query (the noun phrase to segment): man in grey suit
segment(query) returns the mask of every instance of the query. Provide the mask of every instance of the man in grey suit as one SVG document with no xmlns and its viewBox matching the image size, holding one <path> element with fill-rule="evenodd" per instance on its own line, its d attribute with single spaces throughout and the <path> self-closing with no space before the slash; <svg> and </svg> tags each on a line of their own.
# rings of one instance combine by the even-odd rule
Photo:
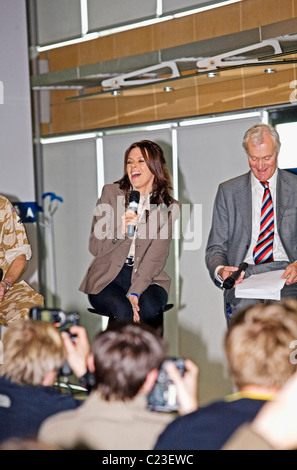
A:
<svg viewBox="0 0 297 470">
<path fill-rule="evenodd" d="M 281 291 L 281 297 L 288 297 L 297 298 L 297 177 L 293 174 L 278 168 L 277 162 L 281 144 L 278 133 L 273 127 L 263 124 L 257 124 L 247 131 L 244 137 L 243 146 L 247 154 L 250 169 L 248 173 L 232 179 L 219 185 L 214 205 L 212 225 L 206 249 L 206 264 L 211 277 L 217 286 L 223 289 L 223 281 L 238 269 L 239 264 L 245 261 L 249 267 L 240 276 L 236 283 L 241 282 L 244 277 L 273 270 L 284 270 L 285 285 Z M 235 288 L 224 290 L 225 312 L 227 321 L 248 304 L 255 303 L 267 299 L 244 299 L 235 297 Z M 262 244 L 264 247 L 261 254 L 257 256 L 260 237 L 265 239 Z M 267 196 L 265 202 L 269 208 L 262 208 L 264 192 Z M 269 222 L 264 220 L 265 213 Z"/>
</svg>

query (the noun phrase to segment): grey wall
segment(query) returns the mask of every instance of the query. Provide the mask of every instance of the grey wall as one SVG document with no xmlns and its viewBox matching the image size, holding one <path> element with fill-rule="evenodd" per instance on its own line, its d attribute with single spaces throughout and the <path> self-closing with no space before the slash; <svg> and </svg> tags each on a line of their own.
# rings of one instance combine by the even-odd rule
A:
<svg viewBox="0 0 297 470">
<path fill-rule="evenodd" d="M 89 305 L 86 296 L 78 291 L 79 286 L 92 258 L 88 251 L 88 238 L 90 233 L 92 217 L 97 198 L 97 173 L 95 140 L 87 139 L 43 146 L 44 193 L 54 193 L 62 202 L 57 199 L 52 201 L 50 196 L 44 197 L 45 231 L 45 241 L 44 258 L 46 266 L 46 306 L 52 308 L 61 308 L 69 312 L 79 311 L 84 316 L 82 323 L 89 329 L 91 336 L 93 330 L 98 331 L 100 324 L 99 319 L 94 319 L 87 311 Z"/>
<path fill-rule="evenodd" d="M 34 180 L 34 171 L 32 141 L 29 70 L 26 15 L 25 2 L 18 0 L 0 0 L 0 80 L 3 85 L 3 100 L 0 100 L 0 132 L 1 154 L 0 192 L 14 202 L 20 201 L 25 202 L 35 201 Z M 27 224 L 26 228 L 33 251 L 33 257 L 24 277 L 37 288 L 37 248 L 35 224 Z"/>
</svg>

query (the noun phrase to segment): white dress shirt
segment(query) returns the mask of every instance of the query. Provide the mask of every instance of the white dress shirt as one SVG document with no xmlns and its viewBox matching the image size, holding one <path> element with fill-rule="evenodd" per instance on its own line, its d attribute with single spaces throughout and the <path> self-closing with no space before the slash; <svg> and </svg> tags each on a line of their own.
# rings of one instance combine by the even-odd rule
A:
<svg viewBox="0 0 297 470">
<path fill-rule="evenodd" d="M 141 220 L 145 215 L 145 211 L 149 211 L 150 209 L 150 194 L 140 195 L 140 200 L 139 202 L 137 214 L 138 214 L 138 224 Z M 131 246 L 129 252 L 128 257 L 134 259 L 135 255 L 135 247 L 136 239 L 138 236 L 138 226 L 135 227 L 134 235 Z"/>
<path fill-rule="evenodd" d="M 257 242 L 259 234 L 261 214 L 262 199 L 264 193 L 264 189 L 262 185 L 252 172 L 251 176 L 252 192 L 252 237 L 250 246 L 248 252 L 244 261 L 249 264 L 254 264 L 253 254 L 253 250 Z M 272 198 L 274 210 L 274 231 L 273 254 L 274 261 L 289 261 L 284 249 L 278 233 L 277 223 L 276 206 L 276 193 L 277 175 L 278 171 L 277 169 L 272 178 L 268 180 L 270 190 Z"/>
</svg>

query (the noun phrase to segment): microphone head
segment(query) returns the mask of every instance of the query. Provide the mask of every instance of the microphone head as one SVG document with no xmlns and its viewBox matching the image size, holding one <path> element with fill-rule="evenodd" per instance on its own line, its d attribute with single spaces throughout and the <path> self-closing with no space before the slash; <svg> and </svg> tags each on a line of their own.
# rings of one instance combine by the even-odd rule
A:
<svg viewBox="0 0 297 470">
<path fill-rule="evenodd" d="M 227 278 L 226 278 L 223 284 L 223 288 L 228 290 L 232 288 L 235 284 L 235 279 L 230 276 Z"/>
<path fill-rule="evenodd" d="M 139 203 L 140 197 L 140 192 L 136 190 L 132 190 L 129 197 L 129 202 L 134 202 Z"/>
</svg>

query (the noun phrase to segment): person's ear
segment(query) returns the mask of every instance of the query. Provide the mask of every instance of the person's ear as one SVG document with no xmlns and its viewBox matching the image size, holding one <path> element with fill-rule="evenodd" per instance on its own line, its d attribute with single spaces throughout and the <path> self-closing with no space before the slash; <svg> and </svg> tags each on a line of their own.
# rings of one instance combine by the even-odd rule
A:
<svg viewBox="0 0 297 470">
<path fill-rule="evenodd" d="M 149 394 L 154 386 L 158 376 L 159 371 L 157 370 L 159 369 L 152 369 L 147 375 L 147 376 L 140 390 L 140 393 Z"/>
<path fill-rule="evenodd" d="M 52 386 L 54 385 L 57 378 L 57 372 L 54 370 L 46 372 L 46 373 L 42 380 L 41 385 L 44 386 Z"/>
<path fill-rule="evenodd" d="M 94 355 L 91 353 L 90 353 L 87 358 L 87 367 L 90 372 L 93 373 L 95 372 L 95 366 Z"/>
</svg>

